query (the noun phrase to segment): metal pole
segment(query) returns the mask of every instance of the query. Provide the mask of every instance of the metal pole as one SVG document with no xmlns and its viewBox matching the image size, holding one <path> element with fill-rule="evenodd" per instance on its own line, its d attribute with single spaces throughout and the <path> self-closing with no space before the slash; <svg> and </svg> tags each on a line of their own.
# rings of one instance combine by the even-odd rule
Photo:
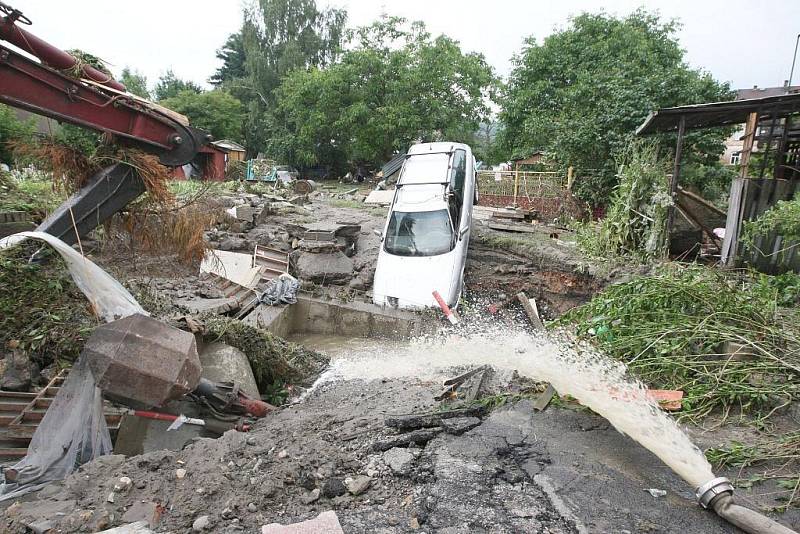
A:
<svg viewBox="0 0 800 534">
<path fill-rule="evenodd" d="M 791 87 L 792 83 L 793 73 L 795 68 L 796 60 L 798 49 L 798 45 L 800 45 L 800 34 L 797 34 L 796 44 L 793 57 L 792 66 L 790 72 L 787 88 L 787 94 Z"/>
</svg>

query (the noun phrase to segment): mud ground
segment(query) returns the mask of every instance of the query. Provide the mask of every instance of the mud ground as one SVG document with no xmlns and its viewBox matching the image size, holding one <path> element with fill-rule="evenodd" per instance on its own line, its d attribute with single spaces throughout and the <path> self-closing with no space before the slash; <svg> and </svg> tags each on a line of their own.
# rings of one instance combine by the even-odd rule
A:
<svg viewBox="0 0 800 534">
<path fill-rule="evenodd" d="M 432 396 L 442 388 L 437 384 L 405 380 L 330 382 L 318 388 L 304 401 L 259 422 L 249 434 L 231 432 L 217 440 L 201 439 L 179 452 L 154 452 L 134 457 L 110 456 L 85 465 L 61 484 L 55 484 L 8 507 L 2 517 L 3 532 L 27 533 L 26 526 L 46 517 L 59 532 L 87 532 L 135 520 L 152 519 L 159 531 L 189 532 L 200 516 L 206 516 L 212 532 L 258 532 L 261 525 L 272 522 L 288 523 L 313 517 L 325 510 L 335 510 L 346 533 L 440 532 L 444 533 L 505 532 L 647 532 L 728 533 L 736 530 L 695 504 L 691 488 L 661 464 L 659 460 L 588 411 L 553 407 L 536 414 L 528 400 L 493 411 L 476 427 L 460 436 L 441 434 L 422 448 L 401 449 L 411 460 L 397 465 L 372 447 L 393 433 L 382 423 L 386 414 L 418 412 L 433 407 Z M 348 478 L 369 477 L 369 487 L 358 496 L 337 490 Z M 133 482 L 127 491 L 113 490 L 124 475 Z M 664 497 L 651 497 L 648 487 L 667 491 Z M 178 478 L 178 469 L 186 470 L 184 478 Z M 309 503 L 318 489 L 322 495 Z"/>
<path fill-rule="evenodd" d="M 728 533 L 736 530 L 696 505 L 691 489 L 654 456 L 614 430 L 605 420 L 583 409 L 553 407 L 535 413 L 527 400 L 494 410 L 463 435 L 441 433 L 424 446 L 378 451 L 374 447 L 394 435 L 384 424 L 385 415 L 438 409 L 433 397 L 441 391 L 441 384 L 407 379 L 326 382 L 301 401 L 259 421 L 250 433 L 229 433 L 217 440 L 200 439 L 178 452 L 160 451 L 132 457 L 108 456 L 85 465 L 66 480 L 13 503 L 1 503 L 0 532 L 29 533 L 32 525 L 45 520 L 58 532 L 91 532 L 144 519 L 160 532 L 192 532 L 203 526 L 205 532 L 258 532 L 264 523 L 289 523 L 314 517 L 324 510 L 335 510 L 346 533 L 377 532 L 505 533 L 520 532 L 643 532 Z M 579 256 L 568 232 L 542 225 L 537 232 L 518 235 L 488 229 L 485 218 L 476 217 L 466 271 L 467 309 L 479 309 L 511 298 L 520 290 L 537 299 L 545 316 L 551 318 L 588 299 L 606 284 L 634 273 L 636 268 L 605 273 Z M 256 243 L 296 253 L 296 227 L 325 221 L 361 224 L 350 278 L 335 285 L 306 285 L 303 290 L 369 300 L 369 289 L 351 281 L 368 278 L 377 256 L 379 241 L 372 230 L 382 229 L 386 208 L 362 207 L 324 192 L 301 206 L 248 223 L 234 222 L 209 232 L 208 239 L 221 248 L 249 252 Z M 144 284 L 164 298 L 205 298 L 214 293 L 189 269 L 168 258 L 126 257 L 124 247 L 90 242 L 84 244 L 97 262 L 124 282 Z M 757 509 L 776 505 L 770 497 L 746 489 L 741 493 Z M 718 444 L 725 431 L 707 434 L 695 428 L 691 432 L 701 446 Z M 798 513 L 788 512 L 781 518 L 797 529 L 800 524 Z M 502 313 L 499 320 L 514 322 L 514 310 Z M 666 490 L 664 497 L 653 497 L 646 489 Z M 120 483 L 121 476 L 131 478 L 130 486 Z M 733 477 L 747 473 L 720 473 Z"/>
</svg>

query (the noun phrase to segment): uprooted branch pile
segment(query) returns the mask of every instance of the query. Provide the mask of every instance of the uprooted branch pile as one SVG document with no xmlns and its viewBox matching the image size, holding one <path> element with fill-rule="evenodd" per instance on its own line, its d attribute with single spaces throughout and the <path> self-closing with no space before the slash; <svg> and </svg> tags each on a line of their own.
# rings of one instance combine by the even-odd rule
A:
<svg viewBox="0 0 800 534">
<path fill-rule="evenodd" d="M 778 303 L 792 301 L 774 286 L 778 279 L 747 273 L 728 274 L 699 266 L 667 266 L 657 273 L 607 288 L 589 303 L 568 313 L 559 320 L 560 325 L 574 325 L 580 337 L 592 339 L 611 356 L 625 362 L 632 373 L 652 387 L 684 390 L 683 417 L 700 418 L 718 410 L 725 418 L 733 411 L 767 417 L 780 407 L 785 407 L 800 397 L 800 333 L 795 310 L 782 309 Z"/>
<path fill-rule="evenodd" d="M 224 212 L 199 202 L 202 197 L 203 190 L 194 198 L 187 202 L 178 201 L 170 188 L 171 170 L 159 163 L 158 158 L 137 150 L 101 144 L 91 156 L 56 139 L 46 139 L 33 144 L 17 144 L 14 149 L 18 157 L 47 169 L 53 177 L 54 187 L 66 193 L 73 193 L 85 185 L 90 178 L 103 168 L 118 163 L 122 163 L 134 168 L 144 183 L 147 192 L 144 197 L 128 206 L 124 212 L 118 215 L 116 224 L 108 224 L 105 229 L 110 230 L 115 227 L 127 234 L 129 248 L 132 253 L 139 251 L 156 254 L 176 254 L 180 261 L 189 265 L 197 264 L 202 260 L 208 248 L 203 238 L 204 232 L 224 218 Z"/>
<path fill-rule="evenodd" d="M 631 255 L 646 258 L 663 258 L 666 254 L 668 244 L 666 226 L 668 208 L 672 204 L 667 185 L 668 162 L 660 156 L 657 143 L 653 141 L 637 140 L 628 145 L 619 162 L 619 184 L 614 193 L 607 215 L 596 229 L 591 226 L 578 233 L 579 244 L 589 254 L 602 257 L 622 255 Z"/>
<path fill-rule="evenodd" d="M 19 351 L 43 368 L 59 360 L 72 361 L 79 355 L 85 341 L 98 323 L 86 299 L 74 283 L 60 257 L 45 248 L 43 253 L 48 261 L 44 263 L 27 263 L 30 257 L 39 247 L 24 243 L 18 246 L 0 252 L 0 351 Z"/>
</svg>

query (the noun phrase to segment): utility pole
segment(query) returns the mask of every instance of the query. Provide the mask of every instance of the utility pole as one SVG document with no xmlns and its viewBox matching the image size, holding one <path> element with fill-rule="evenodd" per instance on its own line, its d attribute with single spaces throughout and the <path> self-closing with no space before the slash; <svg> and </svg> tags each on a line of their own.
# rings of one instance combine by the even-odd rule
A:
<svg viewBox="0 0 800 534">
<path fill-rule="evenodd" d="M 792 85 L 792 80 L 795 67 L 798 49 L 798 45 L 800 45 L 800 33 L 798 33 L 796 41 L 796 45 L 794 51 L 793 59 L 789 77 L 787 88 L 787 93 L 789 92 Z"/>
</svg>

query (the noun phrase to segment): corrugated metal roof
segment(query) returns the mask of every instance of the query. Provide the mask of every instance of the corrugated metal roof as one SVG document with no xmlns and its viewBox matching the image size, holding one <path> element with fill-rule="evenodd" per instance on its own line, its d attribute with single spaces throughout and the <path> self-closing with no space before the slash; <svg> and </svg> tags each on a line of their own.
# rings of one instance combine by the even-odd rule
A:
<svg viewBox="0 0 800 534">
<path fill-rule="evenodd" d="M 792 113 L 800 112 L 800 93 L 794 93 L 754 99 L 710 103 L 668 108 L 663 108 L 651 113 L 635 132 L 639 135 L 648 134 L 659 132 L 668 132 L 677 130 L 682 116 L 685 120 L 685 126 L 687 130 L 691 129 L 734 125 L 746 122 L 748 115 L 755 112 L 759 113 L 760 117 L 770 117 L 773 113 L 777 116 L 786 116 Z"/>
<path fill-rule="evenodd" d="M 405 159 L 406 155 L 404 152 L 395 156 L 384 165 L 381 170 L 384 179 L 386 179 L 398 172 L 401 168 Z"/>
</svg>

